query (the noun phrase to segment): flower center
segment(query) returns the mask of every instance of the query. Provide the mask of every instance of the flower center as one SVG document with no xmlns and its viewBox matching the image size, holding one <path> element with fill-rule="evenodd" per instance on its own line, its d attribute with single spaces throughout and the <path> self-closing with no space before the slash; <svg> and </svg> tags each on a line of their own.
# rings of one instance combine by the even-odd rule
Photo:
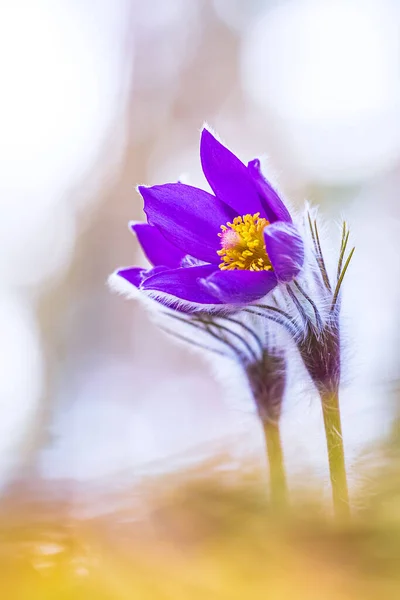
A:
<svg viewBox="0 0 400 600">
<path fill-rule="evenodd" d="M 260 218 L 260 212 L 253 215 L 248 214 L 236 217 L 233 221 L 221 226 L 222 232 L 217 235 L 221 238 L 221 250 L 217 251 L 222 260 L 219 266 L 220 270 L 248 270 L 252 271 L 273 270 L 266 249 L 263 234 L 263 230 L 270 223 L 264 218 Z"/>
</svg>

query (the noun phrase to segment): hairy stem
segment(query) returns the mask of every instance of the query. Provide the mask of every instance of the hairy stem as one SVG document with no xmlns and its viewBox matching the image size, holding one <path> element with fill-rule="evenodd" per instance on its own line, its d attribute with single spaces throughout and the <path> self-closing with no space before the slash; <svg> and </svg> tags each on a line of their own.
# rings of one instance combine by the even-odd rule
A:
<svg viewBox="0 0 400 600">
<path fill-rule="evenodd" d="M 266 419 L 262 421 L 268 460 L 270 471 L 270 499 L 272 509 L 277 512 L 282 512 L 285 508 L 287 504 L 287 486 L 282 447 L 281 441 L 279 423 Z"/>
<path fill-rule="evenodd" d="M 344 451 L 339 402 L 339 397 L 337 392 L 325 392 L 321 394 L 322 408 L 326 438 L 330 476 L 332 491 L 333 505 L 335 516 L 340 519 L 346 519 L 350 517 L 350 510 Z"/>
</svg>

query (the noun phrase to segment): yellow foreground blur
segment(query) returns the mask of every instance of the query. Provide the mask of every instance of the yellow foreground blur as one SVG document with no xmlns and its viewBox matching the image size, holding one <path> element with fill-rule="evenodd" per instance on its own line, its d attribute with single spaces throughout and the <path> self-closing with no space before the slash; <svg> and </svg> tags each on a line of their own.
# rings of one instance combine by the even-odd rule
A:
<svg viewBox="0 0 400 600">
<path fill-rule="evenodd" d="M 339 599 L 400 598 L 400 496 L 394 479 L 383 480 L 355 514 L 351 523 L 334 524 L 328 508 L 307 503 L 279 515 L 269 513 L 265 486 L 251 477 L 241 484 L 224 481 L 222 476 L 201 475 L 164 477 L 145 486 L 137 486 L 109 499 L 108 512 L 99 516 L 88 516 L 96 506 L 96 500 L 50 501 L 52 490 L 39 489 L 41 499 L 22 487 L 9 493 L 0 506 L 0 597 L 9 600 L 83 599 L 88 600 L 227 599 L 330 600 Z"/>
</svg>

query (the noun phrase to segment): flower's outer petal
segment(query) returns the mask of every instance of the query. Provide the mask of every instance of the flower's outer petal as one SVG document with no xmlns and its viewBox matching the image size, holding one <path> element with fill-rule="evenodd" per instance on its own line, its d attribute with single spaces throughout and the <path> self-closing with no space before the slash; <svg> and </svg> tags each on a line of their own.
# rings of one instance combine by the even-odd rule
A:
<svg viewBox="0 0 400 600">
<path fill-rule="evenodd" d="M 147 270 L 143 268 L 137 267 L 128 267 L 126 268 L 121 268 L 116 271 L 116 275 L 117 275 L 125 279 L 129 283 L 135 287 L 139 287 L 145 275 Z"/>
<path fill-rule="evenodd" d="M 156 226 L 164 237 L 183 252 L 210 263 L 216 263 L 220 261 L 217 251 L 220 247 L 220 239 L 218 235 L 220 228 L 234 217 L 233 211 L 209 193 L 194 187 L 180 183 L 171 183 L 152 187 L 139 186 L 139 190 L 144 199 L 144 210 L 148 218 L 149 224 Z"/>
<path fill-rule="evenodd" d="M 214 265 L 203 265 L 201 266 L 189 267 L 163 271 L 147 278 L 143 280 L 140 289 L 156 293 L 155 295 L 159 301 L 167 305 L 175 305 L 177 300 L 181 300 L 197 304 L 218 305 L 222 303 L 198 282 L 200 281 L 219 269 Z"/>
<path fill-rule="evenodd" d="M 269 182 L 265 178 L 262 173 L 259 159 L 254 159 L 248 163 L 248 171 L 257 189 L 260 196 L 262 205 L 264 209 L 266 216 L 270 223 L 274 223 L 276 221 L 292 222 L 291 217 L 286 207 L 282 201 L 279 195 Z"/>
<path fill-rule="evenodd" d="M 270 292 L 277 284 L 277 279 L 274 271 L 258 271 L 258 272 L 246 270 L 219 270 L 201 282 L 209 291 L 223 302 L 227 304 L 239 304 L 244 305 L 258 300 Z"/>
<path fill-rule="evenodd" d="M 168 270 L 168 268 L 164 266 L 158 266 L 148 269 L 137 267 L 123 267 L 116 270 L 108 279 L 108 283 L 113 290 L 129 298 L 139 299 L 143 299 L 142 286 L 143 282 L 148 278 L 164 271 Z"/>
<path fill-rule="evenodd" d="M 253 214 L 259 212 L 263 213 L 257 189 L 246 167 L 234 154 L 218 141 L 215 138 L 207 129 L 203 129 L 201 137 L 200 150 L 201 161 L 204 174 L 216 196 L 226 204 L 232 207 L 238 215 Z"/>
<path fill-rule="evenodd" d="M 125 267 L 118 269 L 114 274 L 122 278 L 135 287 L 139 288 L 143 282 L 148 278 L 154 276 L 154 275 L 168 270 L 167 266 L 159 266 L 148 269 L 143 268 L 139 267 Z"/>
<path fill-rule="evenodd" d="M 277 277 L 280 282 L 288 282 L 297 276 L 303 265 L 304 259 L 304 244 L 301 236 L 295 226 L 289 223 L 277 222 L 268 226 L 264 230 L 264 238 L 268 255 Z"/>
<path fill-rule="evenodd" d="M 138 222 L 130 222 L 130 229 L 135 233 L 144 252 L 149 261 L 155 266 L 160 265 L 164 265 L 171 268 L 175 268 L 179 267 L 186 254 L 167 241 L 157 228 L 146 223 Z"/>
</svg>

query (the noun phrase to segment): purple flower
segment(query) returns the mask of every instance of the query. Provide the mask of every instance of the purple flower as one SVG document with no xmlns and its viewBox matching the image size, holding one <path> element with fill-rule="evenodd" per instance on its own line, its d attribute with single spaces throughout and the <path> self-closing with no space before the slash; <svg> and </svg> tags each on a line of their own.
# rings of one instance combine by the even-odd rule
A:
<svg viewBox="0 0 400 600">
<path fill-rule="evenodd" d="M 234 309 L 258 300 L 267 294 L 280 282 L 289 283 L 299 272 L 304 262 L 304 248 L 302 238 L 293 224 L 290 214 L 277 193 L 261 172 L 259 159 L 253 160 L 246 166 L 207 130 L 203 129 L 201 136 L 200 154 L 203 171 L 215 195 L 182 183 L 169 183 L 150 187 L 140 186 L 139 191 L 143 197 L 147 223 L 131 223 L 131 227 L 153 267 L 149 269 L 131 267 L 119 269 L 115 275 L 164 304 L 189 312 L 230 307 Z"/>
</svg>

